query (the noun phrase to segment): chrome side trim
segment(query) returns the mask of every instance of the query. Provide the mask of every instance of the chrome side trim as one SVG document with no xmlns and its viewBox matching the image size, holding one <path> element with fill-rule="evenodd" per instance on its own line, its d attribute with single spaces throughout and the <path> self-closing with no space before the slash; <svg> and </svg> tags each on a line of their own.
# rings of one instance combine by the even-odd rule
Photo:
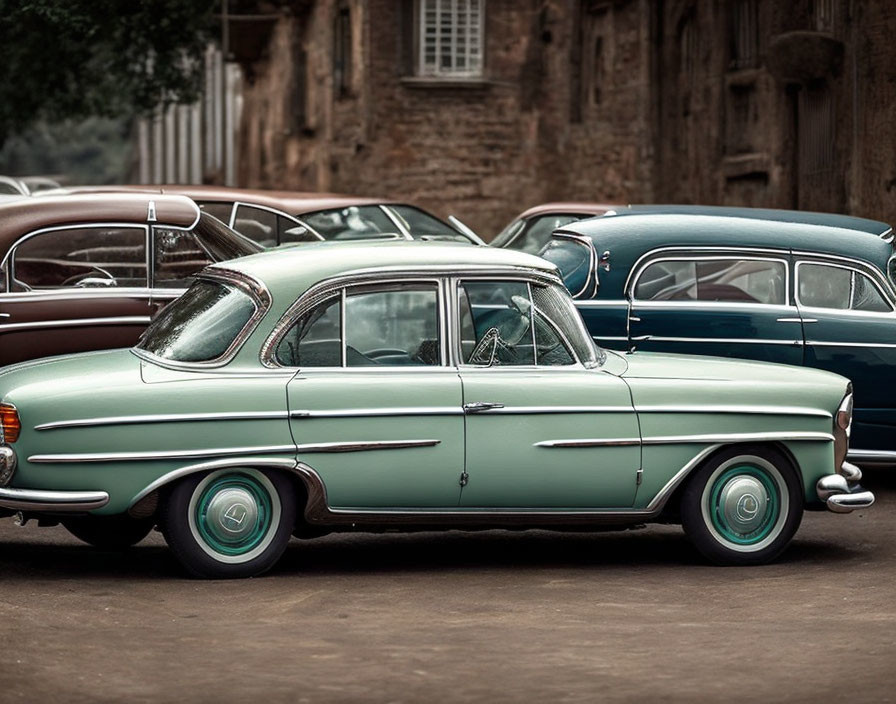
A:
<svg viewBox="0 0 896 704">
<path fill-rule="evenodd" d="M 23 302 L 42 302 L 62 300 L 75 300 L 96 298 L 131 299 L 148 299 L 159 291 L 144 287 L 137 287 L 125 287 L 112 289 L 104 288 L 82 288 L 50 289 L 34 291 L 0 292 L 0 303 Z M 176 296 L 181 295 L 185 289 L 181 289 L 173 292 Z"/>
<path fill-rule="evenodd" d="M 803 344 L 803 340 L 769 339 L 743 338 L 714 338 L 692 337 L 672 337 L 654 336 L 653 335 L 646 337 L 651 341 L 674 342 L 680 342 L 685 343 L 696 342 L 730 344 L 770 344 L 794 346 L 798 346 Z"/>
<path fill-rule="evenodd" d="M 609 307 L 613 306 L 618 307 L 628 307 L 628 301 L 624 299 L 580 299 L 574 301 L 576 307 L 585 308 L 590 308 Z"/>
<path fill-rule="evenodd" d="M 816 431 L 791 432 L 787 431 L 774 431 L 772 432 L 739 433 L 663 436 L 645 437 L 641 442 L 646 445 L 705 443 L 717 443 L 722 444 L 744 442 L 781 441 L 834 442 L 834 438 L 831 433 Z"/>
<path fill-rule="evenodd" d="M 384 408 L 348 409 L 320 410 L 296 410 L 289 412 L 289 418 L 340 418 L 424 416 L 463 415 L 463 409 L 459 406 L 451 407 L 406 407 Z"/>
<path fill-rule="evenodd" d="M 534 447 L 557 448 L 581 448 L 607 446 L 628 446 L 641 444 L 640 438 L 609 438 L 605 439 L 578 439 L 548 440 L 537 442 L 533 444 Z"/>
<path fill-rule="evenodd" d="M 703 406 L 652 405 L 654 406 L 636 406 L 635 410 L 639 413 L 710 413 L 760 415 L 797 415 L 829 418 L 833 417 L 831 413 L 822 409 L 791 406 L 708 405 Z"/>
<path fill-rule="evenodd" d="M 141 452 L 83 453 L 61 454 L 42 454 L 28 456 L 28 461 L 34 463 L 85 463 L 131 461 L 161 461 L 173 459 L 183 459 L 243 455 L 290 453 L 295 453 L 296 445 L 276 445 L 272 446 L 238 447 L 195 450 L 185 450 Z"/>
<path fill-rule="evenodd" d="M 422 439 L 418 440 L 359 441 L 353 442 L 334 442 L 298 444 L 296 448 L 297 453 L 325 453 L 371 451 L 426 447 L 434 446 L 440 444 L 441 440 L 437 439 Z"/>
<path fill-rule="evenodd" d="M 807 340 L 805 345 L 817 347 L 850 347 L 873 348 L 896 348 L 896 344 L 892 343 L 872 343 L 850 342 L 835 342 L 823 341 Z"/>
<path fill-rule="evenodd" d="M 566 414 L 589 413 L 630 412 L 634 411 L 633 407 L 626 406 L 510 406 L 499 408 L 491 408 L 482 412 L 482 415 L 491 415 L 504 414 L 517 415 L 540 414 Z"/>
<path fill-rule="evenodd" d="M 50 320 L 3 324 L 0 324 L 0 332 L 7 332 L 11 331 L 83 326 L 110 325 L 148 325 L 151 320 L 151 316 L 119 316 L 103 318 L 81 318 L 62 320 Z"/>
<path fill-rule="evenodd" d="M 103 491 L 73 491 L 69 492 L 6 488 L 0 488 L 0 507 L 18 510 L 51 511 L 65 512 L 76 511 L 85 511 L 104 507 L 109 501 L 109 494 Z"/>
<path fill-rule="evenodd" d="M 847 454 L 847 460 L 854 463 L 869 464 L 896 465 L 896 451 L 874 450 L 850 449 Z"/>
<path fill-rule="evenodd" d="M 285 411 L 251 411 L 247 412 L 223 412 L 201 413 L 167 414 L 156 414 L 124 416 L 101 417 L 42 423 L 34 426 L 34 430 L 39 431 L 67 428 L 153 423 L 222 420 L 249 420 L 286 418 L 290 415 Z"/>
</svg>

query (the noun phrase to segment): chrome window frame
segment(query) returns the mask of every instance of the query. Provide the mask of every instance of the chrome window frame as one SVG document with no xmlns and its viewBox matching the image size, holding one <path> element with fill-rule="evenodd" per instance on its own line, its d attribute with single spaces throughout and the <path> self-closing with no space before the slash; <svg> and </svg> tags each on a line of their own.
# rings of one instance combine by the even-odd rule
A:
<svg viewBox="0 0 896 704">
<path fill-rule="evenodd" d="M 599 289 L 599 275 L 597 269 L 597 255 L 595 246 L 593 240 L 587 236 L 562 231 L 558 231 L 551 234 L 551 239 L 561 239 L 571 241 L 585 247 L 589 253 L 588 275 L 582 288 L 576 293 L 570 292 L 572 299 L 575 300 L 584 297 L 585 299 L 595 297 Z M 587 296 L 585 294 L 591 289 Z"/>
<path fill-rule="evenodd" d="M 533 347 L 533 364 L 507 365 L 490 365 L 468 364 L 463 361 L 463 351 L 461 347 L 460 325 L 459 290 L 461 283 L 472 280 L 499 281 L 510 281 L 526 283 L 531 305 L 535 308 L 531 293 L 532 281 L 549 286 L 559 286 L 561 290 L 566 290 L 562 282 L 550 275 L 538 276 L 534 271 L 530 275 L 512 274 L 485 274 L 477 273 L 452 276 L 448 281 L 448 288 L 451 294 L 450 304 L 452 319 L 451 330 L 456 334 L 452 336 L 451 349 L 454 366 L 463 371 L 474 370 L 508 371 L 529 370 L 539 370 L 568 371 L 572 369 L 588 369 L 579 357 L 574 346 L 570 343 L 568 335 L 558 327 L 552 326 L 559 334 L 573 359 L 573 363 L 564 365 L 538 365 L 537 360 L 537 350 Z M 580 323 L 579 334 L 593 346 L 594 342 L 588 333 L 579 315 L 577 319 Z M 534 325 L 529 324 L 531 329 L 534 343 Z"/>
<path fill-rule="evenodd" d="M 0 262 L 0 269 L 5 275 L 5 282 L 3 294 L 18 296 L 33 294 L 44 294 L 52 292 L 75 292 L 79 293 L 89 289 L 83 289 L 59 287 L 26 291 L 10 291 L 10 283 L 15 277 L 15 255 L 21 244 L 39 235 L 60 231 L 102 228 L 140 229 L 144 231 L 144 252 L 146 268 L 146 277 L 145 286 L 113 287 L 116 292 L 128 292 L 130 296 L 135 292 L 148 292 L 151 288 L 150 270 L 152 255 L 150 250 L 152 245 L 150 233 L 151 226 L 147 223 L 136 224 L 111 221 L 52 226 L 34 230 L 18 238 L 9 248 Z M 107 294 L 110 292 L 105 289 L 101 289 Z"/>
<path fill-rule="evenodd" d="M 223 367 L 231 362 L 257 327 L 261 320 L 269 311 L 272 301 L 271 293 L 262 281 L 242 272 L 223 268 L 205 269 L 194 277 L 198 280 L 205 280 L 227 284 L 240 289 L 247 294 L 256 308 L 246 323 L 223 353 L 214 359 L 198 361 L 183 361 L 166 359 L 135 346 L 131 348 L 131 352 L 140 358 L 162 367 L 188 371 L 198 371 Z"/>
<path fill-rule="evenodd" d="M 626 292 L 631 302 L 643 306 L 674 307 L 691 307 L 695 305 L 718 307 L 744 307 L 751 308 L 760 307 L 765 310 L 788 308 L 792 308 L 790 292 L 791 286 L 789 264 L 788 259 L 769 256 L 740 256 L 728 253 L 719 255 L 707 254 L 672 256 L 658 256 L 645 262 L 631 281 L 631 288 Z M 775 262 L 783 265 L 785 277 L 784 303 L 770 303 L 743 301 L 716 301 L 700 299 L 674 300 L 657 300 L 636 298 L 635 293 L 641 278 L 646 271 L 652 266 L 667 261 L 699 262 L 714 261 L 748 261 Z"/>
<path fill-rule="evenodd" d="M 389 276 L 385 276 L 368 273 L 357 273 L 336 277 L 319 282 L 300 295 L 289 307 L 274 326 L 262 345 L 259 355 L 260 362 L 265 368 L 313 372 L 331 372 L 336 371 L 353 373 L 374 372 L 423 372 L 444 369 L 450 366 L 449 361 L 447 334 L 448 327 L 445 284 L 443 277 L 420 271 L 407 271 L 402 275 L 398 272 Z M 421 284 L 435 287 L 437 296 L 436 307 L 440 340 L 439 348 L 440 362 L 436 365 L 392 365 L 353 367 L 346 366 L 345 313 L 345 304 L 349 289 L 368 286 L 380 286 L 385 287 L 405 284 Z M 276 358 L 276 350 L 286 333 L 302 315 L 334 296 L 340 296 L 340 319 L 341 365 L 305 367 L 281 365 Z"/>
<path fill-rule="evenodd" d="M 888 291 L 883 288 L 875 276 L 851 264 L 844 264 L 839 262 L 815 260 L 811 258 L 800 258 L 795 264 L 795 300 L 799 309 L 816 314 L 821 313 L 834 313 L 860 317 L 893 317 L 896 312 L 896 301 L 887 295 Z M 799 296 L 799 268 L 804 265 L 824 266 L 851 271 L 849 301 L 851 306 L 853 298 L 856 274 L 865 275 L 871 282 L 886 304 L 890 306 L 890 311 L 872 311 L 814 306 L 802 303 Z M 873 273 L 878 273 L 875 268 Z"/>
<path fill-rule="evenodd" d="M 235 231 L 234 225 L 237 217 L 238 208 L 241 206 L 263 210 L 285 218 L 293 222 L 298 226 L 304 227 L 315 237 L 322 241 L 326 241 L 324 237 L 317 232 L 313 227 L 302 221 L 297 217 L 286 212 L 272 207 L 244 201 L 234 201 L 232 207 L 228 226 Z M 278 236 L 278 245 L 283 243 L 279 243 L 279 233 Z"/>
</svg>

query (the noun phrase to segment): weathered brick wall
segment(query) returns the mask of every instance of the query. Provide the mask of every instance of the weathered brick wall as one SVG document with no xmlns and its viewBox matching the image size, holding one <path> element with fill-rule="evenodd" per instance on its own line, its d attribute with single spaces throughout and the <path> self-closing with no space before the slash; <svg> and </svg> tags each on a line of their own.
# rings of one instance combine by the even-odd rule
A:
<svg viewBox="0 0 896 704">
<path fill-rule="evenodd" d="M 413 81 L 407 19 L 411 0 L 319 0 L 293 4 L 275 25 L 265 53 L 246 68 L 239 169 L 240 185 L 307 190 L 328 190 L 409 199 L 442 215 L 455 214 L 488 238 L 524 207 L 549 200 L 589 200 L 611 202 L 684 202 L 839 210 L 896 222 L 896 44 L 896 3 L 867 0 L 833 0 L 835 38 L 842 44 L 842 59 L 821 81 L 830 94 L 833 121 L 830 154 L 823 171 L 807 170 L 799 132 L 805 128 L 805 90 L 818 90 L 817 82 L 794 81 L 769 65 L 771 46 L 782 35 L 811 27 L 813 2 L 757 0 L 758 43 L 755 63 L 743 67 L 732 60 L 731 0 L 487 0 L 485 74 L 481 83 L 462 85 Z M 350 76 L 342 89 L 333 82 L 336 16 L 347 9 L 352 21 Z"/>
</svg>

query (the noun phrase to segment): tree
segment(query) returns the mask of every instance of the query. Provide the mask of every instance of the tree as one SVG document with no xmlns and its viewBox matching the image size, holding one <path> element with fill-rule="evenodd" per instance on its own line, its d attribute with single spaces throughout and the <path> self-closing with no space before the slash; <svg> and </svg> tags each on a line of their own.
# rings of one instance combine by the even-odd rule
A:
<svg viewBox="0 0 896 704">
<path fill-rule="evenodd" d="M 203 69 L 202 54 L 213 33 L 215 0 L 0 0 L 0 54 L 4 78 L 0 83 L 0 146 L 9 135 L 41 120 L 52 121 L 98 116 L 120 116 L 152 112 L 158 105 L 192 101 L 198 94 Z"/>
</svg>

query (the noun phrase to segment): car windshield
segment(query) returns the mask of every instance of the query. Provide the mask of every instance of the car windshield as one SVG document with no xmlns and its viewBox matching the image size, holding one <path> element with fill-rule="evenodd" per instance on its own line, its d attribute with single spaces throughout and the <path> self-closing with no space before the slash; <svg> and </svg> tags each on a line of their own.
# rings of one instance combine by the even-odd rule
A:
<svg viewBox="0 0 896 704">
<path fill-rule="evenodd" d="M 362 206 L 349 206 L 301 214 L 297 216 L 302 223 L 307 225 L 326 240 L 345 240 L 379 238 L 387 237 L 404 238 L 398 227 L 378 205 L 364 205 Z"/>
<path fill-rule="evenodd" d="M 193 231 L 199 244 L 203 248 L 213 261 L 223 261 L 257 253 L 264 251 L 264 247 L 233 230 L 208 212 L 202 211 L 198 222 Z"/>
<path fill-rule="evenodd" d="M 200 278 L 179 298 L 166 307 L 150 325 L 137 344 L 137 348 L 162 359 L 183 362 L 209 362 L 223 357 L 249 322 L 257 308 L 257 303 L 245 292 L 232 284 Z"/>
<path fill-rule="evenodd" d="M 588 247 L 584 244 L 573 240 L 556 237 L 551 239 L 539 255 L 558 266 L 562 280 L 573 296 L 583 293 L 587 287 L 591 273 L 591 253 Z"/>
<path fill-rule="evenodd" d="M 470 242 L 470 238 L 455 229 L 432 215 L 416 207 L 402 204 L 389 204 L 388 208 L 399 217 L 414 239 Z"/>
</svg>

